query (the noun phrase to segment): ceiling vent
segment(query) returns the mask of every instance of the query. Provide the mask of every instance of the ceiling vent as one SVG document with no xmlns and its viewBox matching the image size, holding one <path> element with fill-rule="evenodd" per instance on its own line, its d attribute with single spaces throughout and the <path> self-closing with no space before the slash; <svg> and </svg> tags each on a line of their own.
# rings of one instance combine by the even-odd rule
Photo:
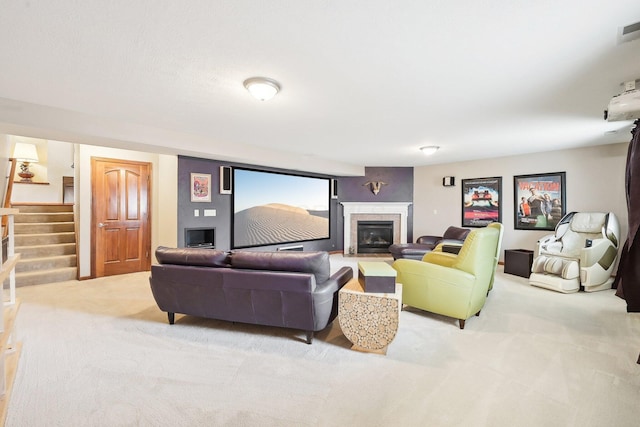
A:
<svg viewBox="0 0 640 427">
<path fill-rule="evenodd" d="M 619 28 L 618 35 L 618 44 L 628 42 L 633 40 L 640 39 L 640 21 L 632 24 Z"/>
</svg>

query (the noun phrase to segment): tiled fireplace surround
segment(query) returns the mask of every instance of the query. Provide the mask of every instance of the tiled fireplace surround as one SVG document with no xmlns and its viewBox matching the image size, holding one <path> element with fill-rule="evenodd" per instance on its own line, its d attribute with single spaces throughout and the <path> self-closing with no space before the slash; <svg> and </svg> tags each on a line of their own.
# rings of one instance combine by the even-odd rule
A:
<svg viewBox="0 0 640 427">
<path fill-rule="evenodd" d="M 411 203 L 407 202 L 340 202 L 343 206 L 344 226 L 344 254 L 349 254 L 352 246 L 354 253 L 357 251 L 357 225 L 358 221 L 393 221 L 393 227 L 394 243 L 407 243 L 407 230 L 408 208 Z"/>
</svg>

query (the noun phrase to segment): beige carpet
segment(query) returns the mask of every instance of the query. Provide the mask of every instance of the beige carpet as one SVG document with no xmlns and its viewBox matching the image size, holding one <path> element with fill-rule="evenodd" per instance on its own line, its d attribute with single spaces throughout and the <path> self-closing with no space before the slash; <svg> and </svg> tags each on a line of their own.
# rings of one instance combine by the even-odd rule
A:
<svg viewBox="0 0 640 427">
<path fill-rule="evenodd" d="M 465 330 L 459 330 L 453 319 L 408 309 L 401 313 L 399 333 L 385 356 L 352 351 L 337 321 L 307 346 L 303 332 L 178 316 L 172 326 L 155 305 L 148 284 L 148 272 L 80 282 L 75 281 L 19 288 L 18 297 L 22 299 L 17 331 L 23 347 L 7 417 L 6 426 L 520 426 L 636 426 L 640 424 L 640 365 L 636 364 L 640 347 L 640 314 L 626 314 L 624 302 L 608 291 L 565 295 L 529 286 L 526 279 L 500 273 L 481 316 L 469 319 Z M 332 269 L 361 260 L 333 255 Z"/>
</svg>

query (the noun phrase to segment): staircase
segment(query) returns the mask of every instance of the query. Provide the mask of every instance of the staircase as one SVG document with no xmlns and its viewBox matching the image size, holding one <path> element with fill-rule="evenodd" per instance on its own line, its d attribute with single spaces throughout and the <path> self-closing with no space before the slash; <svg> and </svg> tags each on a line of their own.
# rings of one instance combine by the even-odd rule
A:
<svg viewBox="0 0 640 427">
<path fill-rule="evenodd" d="M 15 252 L 20 253 L 21 257 L 16 267 L 16 287 L 58 282 L 77 279 L 77 272 L 76 239 L 73 209 L 73 205 L 67 204 L 13 204 L 13 208 L 19 208 L 19 214 L 15 215 Z"/>
</svg>

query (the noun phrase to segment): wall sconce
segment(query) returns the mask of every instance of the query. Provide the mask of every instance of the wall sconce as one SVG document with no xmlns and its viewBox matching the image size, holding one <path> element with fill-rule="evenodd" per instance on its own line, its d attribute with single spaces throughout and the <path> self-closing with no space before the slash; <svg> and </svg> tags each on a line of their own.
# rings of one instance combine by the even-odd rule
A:
<svg viewBox="0 0 640 427">
<path fill-rule="evenodd" d="M 34 144 L 18 142 L 15 144 L 13 156 L 18 162 L 22 162 L 20 166 L 21 171 L 17 174 L 21 177 L 21 182 L 31 182 L 34 175 L 29 169 L 29 163 L 37 163 L 39 160 L 36 147 Z"/>
<path fill-rule="evenodd" d="M 450 186 L 455 186 L 455 177 L 451 176 L 447 176 L 443 177 L 443 186 L 447 187 Z"/>
</svg>

